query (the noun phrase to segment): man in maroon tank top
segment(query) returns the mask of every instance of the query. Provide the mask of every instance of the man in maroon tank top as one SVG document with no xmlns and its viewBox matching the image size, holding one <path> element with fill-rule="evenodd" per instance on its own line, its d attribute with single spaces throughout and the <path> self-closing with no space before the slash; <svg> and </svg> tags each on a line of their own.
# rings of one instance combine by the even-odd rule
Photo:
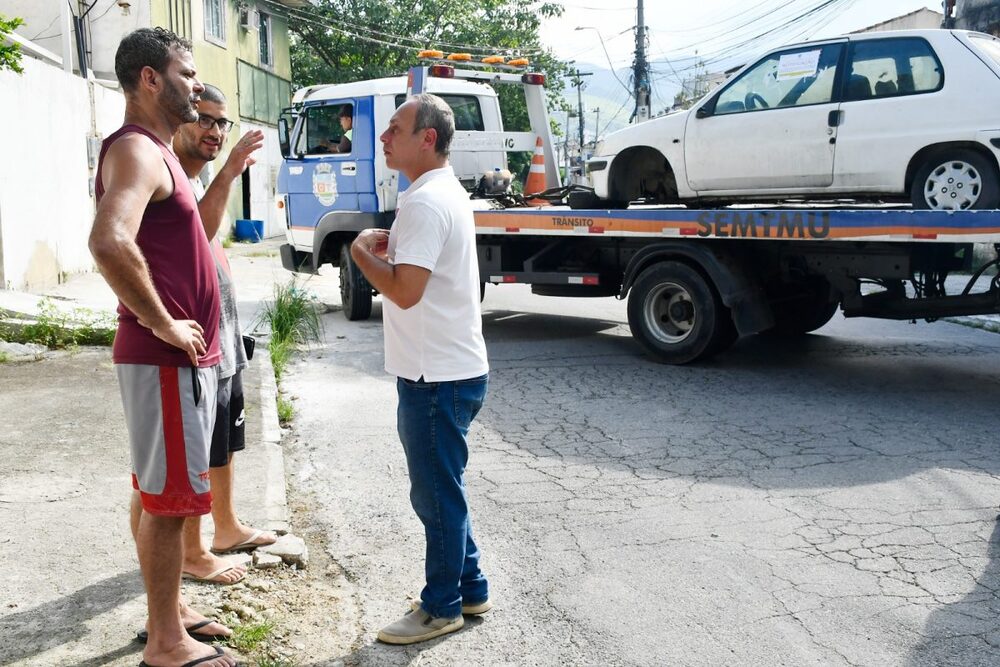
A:
<svg viewBox="0 0 1000 667">
<path fill-rule="evenodd" d="M 123 38 L 116 55 L 116 73 L 126 96 L 125 125 L 103 142 L 96 180 L 98 206 L 89 244 L 97 265 L 119 299 L 119 323 L 113 351 L 129 434 L 133 473 L 132 527 L 147 595 L 149 613 L 142 664 L 151 667 L 233 667 L 237 662 L 220 648 L 209 648 L 198 642 L 230 634 L 228 629 L 195 613 L 179 598 L 184 517 L 207 514 L 211 507 L 207 456 L 215 414 L 216 367 L 219 362 L 219 290 L 215 265 L 190 183 L 169 145 L 180 124 L 197 120 L 195 105 L 203 88 L 197 78 L 189 42 L 162 28 L 136 30 Z"/>
</svg>

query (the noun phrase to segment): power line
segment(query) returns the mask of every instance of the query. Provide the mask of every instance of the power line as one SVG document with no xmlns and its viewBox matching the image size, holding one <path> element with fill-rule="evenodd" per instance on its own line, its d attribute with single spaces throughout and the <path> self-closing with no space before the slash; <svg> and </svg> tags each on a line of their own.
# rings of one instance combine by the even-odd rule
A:
<svg viewBox="0 0 1000 667">
<path fill-rule="evenodd" d="M 404 49 L 433 45 L 488 55 L 506 51 L 515 51 L 520 54 L 533 55 L 544 53 L 544 49 L 536 47 L 521 48 L 514 46 L 478 46 L 448 43 L 429 37 L 425 39 L 386 32 L 355 24 L 338 17 L 337 24 L 329 22 L 329 17 L 300 8 L 292 8 L 272 0 L 262 0 L 267 4 L 276 9 L 284 11 L 297 20 L 312 25 L 371 42 Z M 405 44 L 398 41 L 386 41 L 386 39 L 401 40 L 412 44 Z M 342 25 L 351 28 L 355 33 L 338 26 Z"/>
</svg>

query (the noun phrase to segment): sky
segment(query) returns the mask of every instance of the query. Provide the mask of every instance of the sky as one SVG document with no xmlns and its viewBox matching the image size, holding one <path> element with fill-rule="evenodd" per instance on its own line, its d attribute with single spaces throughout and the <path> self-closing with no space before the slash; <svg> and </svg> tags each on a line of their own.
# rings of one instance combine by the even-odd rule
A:
<svg viewBox="0 0 1000 667">
<path fill-rule="evenodd" d="M 664 55 L 677 57 L 681 51 L 692 51 L 691 44 L 700 44 L 702 53 L 720 49 L 729 33 L 738 34 L 740 25 L 768 11 L 779 21 L 785 14 L 793 16 L 810 7 L 820 3 L 815 0 L 766 1 L 754 0 L 644 0 L 645 23 L 649 31 L 649 53 L 652 60 Z M 627 0 L 616 9 L 606 0 L 551 0 L 566 7 L 563 17 L 543 20 L 541 31 L 542 41 L 564 59 L 607 66 L 608 60 L 601 47 L 602 38 L 615 69 L 629 66 L 633 58 L 635 38 L 632 29 L 636 22 L 635 0 Z M 925 7 L 941 11 L 941 2 L 912 0 L 846 0 L 819 25 L 810 26 L 807 34 L 788 41 L 793 42 L 832 36 L 860 28 Z M 575 30 L 576 26 L 590 26 L 598 29 Z M 769 25 L 764 19 L 758 23 L 766 30 Z"/>
</svg>

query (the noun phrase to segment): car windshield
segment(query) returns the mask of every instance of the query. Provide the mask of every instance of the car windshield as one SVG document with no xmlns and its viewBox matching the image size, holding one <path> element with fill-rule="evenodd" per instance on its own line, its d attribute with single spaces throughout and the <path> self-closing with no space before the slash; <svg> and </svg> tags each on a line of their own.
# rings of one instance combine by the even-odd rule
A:
<svg viewBox="0 0 1000 667">
<path fill-rule="evenodd" d="M 996 65 L 1000 65 L 1000 40 L 985 36 L 970 35 L 970 40 L 979 51 L 993 61 Z"/>
</svg>

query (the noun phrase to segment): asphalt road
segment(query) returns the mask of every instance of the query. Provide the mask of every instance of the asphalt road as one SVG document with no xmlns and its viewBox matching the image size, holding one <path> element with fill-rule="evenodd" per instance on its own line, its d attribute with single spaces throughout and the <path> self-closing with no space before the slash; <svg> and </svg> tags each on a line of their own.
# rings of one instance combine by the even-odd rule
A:
<svg viewBox="0 0 1000 667">
<path fill-rule="evenodd" d="M 325 341 L 290 366 L 282 387 L 296 399 L 295 429 L 285 443 L 291 498 L 308 506 L 309 529 L 343 570 L 350 601 L 336 630 L 351 650 L 340 656 L 317 656 L 317 665 L 338 659 L 362 665 L 1000 665 L 1000 535 L 996 518 L 1000 495 L 997 406 L 1000 402 L 1000 335 L 948 323 L 918 324 L 837 318 L 818 333 L 793 341 L 754 336 L 709 363 L 685 367 L 661 366 L 647 360 L 629 335 L 623 304 L 610 299 L 576 300 L 534 297 L 522 286 L 489 287 L 484 302 L 484 325 L 493 369 L 487 404 L 473 428 L 467 480 L 474 524 L 497 609 L 457 634 L 410 649 L 374 644 L 375 631 L 404 612 L 407 596 L 419 594 L 422 578 L 423 533 L 408 504 L 404 457 L 395 435 L 395 387 L 382 370 L 380 306 L 368 323 L 348 323 L 338 311 L 324 315 Z M 310 283 L 323 300 L 336 304 L 334 271 Z"/>
</svg>

